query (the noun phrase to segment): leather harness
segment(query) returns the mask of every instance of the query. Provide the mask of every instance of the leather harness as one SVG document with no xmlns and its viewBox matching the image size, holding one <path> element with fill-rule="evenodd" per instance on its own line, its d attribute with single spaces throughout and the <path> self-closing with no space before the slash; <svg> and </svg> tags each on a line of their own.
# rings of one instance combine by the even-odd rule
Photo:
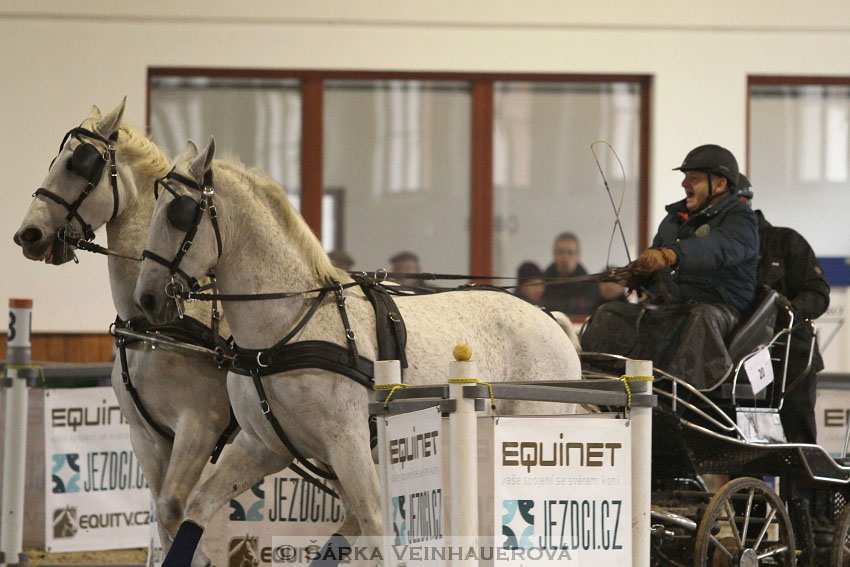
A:
<svg viewBox="0 0 850 567">
<path fill-rule="evenodd" d="M 114 329 L 129 329 L 151 334 L 160 334 L 182 342 L 206 348 L 222 355 L 218 362 L 220 368 L 224 361 L 223 355 L 230 349 L 225 340 L 218 335 L 217 329 L 213 329 L 192 317 L 186 316 L 165 325 L 152 325 L 142 316 L 125 322 L 117 317 L 111 333 L 116 337 L 116 345 L 118 349 L 122 371 L 122 382 L 140 414 L 152 429 L 171 442 L 174 442 L 174 433 L 157 424 L 145 407 L 131 378 L 127 361 L 126 348 L 128 344 L 134 344 L 143 340 L 115 334 Z M 228 425 L 219 437 L 211 455 L 211 463 L 215 464 L 229 438 L 239 426 L 232 408 L 230 406 L 230 420 Z"/>
<path fill-rule="evenodd" d="M 326 479 L 337 479 L 333 473 L 317 467 L 305 459 L 294 447 L 273 412 L 268 400 L 262 380 L 263 376 L 300 369 L 317 368 L 343 375 L 368 388 L 374 384 L 374 362 L 358 353 L 355 334 L 351 328 L 345 305 L 342 284 L 332 290 L 345 330 L 347 347 L 321 340 L 289 342 L 309 321 L 328 296 L 329 289 L 321 291 L 307 312 L 286 336 L 269 349 L 246 349 L 234 344 L 234 356 L 231 367 L 233 373 L 251 377 L 258 394 L 260 408 L 281 441 L 294 456 L 311 472 Z M 356 277 L 355 281 L 361 288 L 375 310 L 379 357 L 382 360 L 400 360 L 402 369 L 408 367 L 405 352 L 406 342 L 406 329 L 402 318 L 389 292 L 375 282 L 362 277 Z M 371 446 L 375 446 L 377 441 L 375 417 L 369 419 Z"/>
</svg>

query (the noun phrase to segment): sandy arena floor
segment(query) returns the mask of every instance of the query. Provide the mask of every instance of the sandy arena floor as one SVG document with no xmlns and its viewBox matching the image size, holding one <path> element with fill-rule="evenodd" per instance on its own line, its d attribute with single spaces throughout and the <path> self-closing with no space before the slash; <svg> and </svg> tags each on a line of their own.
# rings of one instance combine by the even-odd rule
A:
<svg viewBox="0 0 850 567">
<path fill-rule="evenodd" d="M 28 554 L 30 565 L 58 564 L 71 565 L 136 564 L 145 564 L 147 559 L 147 548 L 86 552 L 45 553 L 42 549 L 26 548 L 24 552 Z"/>
</svg>

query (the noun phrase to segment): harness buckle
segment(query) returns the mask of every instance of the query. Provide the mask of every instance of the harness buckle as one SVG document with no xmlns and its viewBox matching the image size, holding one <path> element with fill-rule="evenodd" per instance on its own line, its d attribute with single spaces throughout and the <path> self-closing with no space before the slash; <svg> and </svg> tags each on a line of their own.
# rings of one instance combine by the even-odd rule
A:
<svg viewBox="0 0 850 567">
<path fill-rule="evenodd" d="M 215 363 L 219 369 L 224 365 L 226 361 L 226 357 L 225 353 L 224 348 L 220 346 L 216 346 L 214 350 L 213 358 Z"/>
<path fill-rule="evenodd" d="M 374 272 L 374 276 L 375 280 L 379 283 L 387 280 L 388 278 L 388 273 L 386 269 L 384 268 L 380 268 Z"/>
<path fill-rule="evenodd" d="M 346 329 L 346 338 L 351 341 L 355 341 L 356 337 L 354 331 L 351 329 Z"/>
<path fill-rule="evenodd" d="M 204 198 L 199 201 L 198 205 L 200 210 L 205 212 L 208 206 L 208 201 Z"/>
<path fill-rule="evenodd" d="M 208 211 L 211 218 L 216 219 L 217 217 L 217 212 L 216 208 L 214 204 L 210 204 L 209 208 L 208 206 Z"/>
<path fill-rule="evenodd" d="M 123 371 L 121 373 L 123 385 L 127 386 L 130 382 L 129 372 Z"/>
<path fill-rule="evenodd" d="M 262 412 L 264 415 L 268 415 L 270 412 L 270 406 L 267 400 L 263 399 L 265 400 L 260 400 L 260 405 Z"/>
<path fill-rule="evenodd" d="M 263 368 L 267 368 L 271 365 L 267 364 L 263 364 L 261 361 L 261 356 L 263 353 L 263 351 L 261 351 L 257 353 L 256 358 L 256 362 L 259 367 Z"/>
<path fill-rule="evenodd" d="M 181 246 L 181 251 L 184 253 L 188 253 L 188 252 L 194 242 L 191 240 L 186 240 Z"/>
<path fill-rule="evenodd" d="M 181 281 L 175 279 L 172 274 L 170 281 L 166 283 L 165 288 L 165 293 L 168 298 L 176 300 L 181 297 L 184 291 L 184 287 Z"/>
</svg>

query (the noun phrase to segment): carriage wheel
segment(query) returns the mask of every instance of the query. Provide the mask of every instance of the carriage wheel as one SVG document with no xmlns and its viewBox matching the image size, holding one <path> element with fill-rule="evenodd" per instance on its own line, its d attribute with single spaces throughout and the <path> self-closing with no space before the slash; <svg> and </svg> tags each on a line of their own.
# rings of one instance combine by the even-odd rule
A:
<svg viewBox="0 0 850 567">
<path fill-rule="evenodd" d="M 830 567 L 850 567 L 850 505 L 847 505 L 842 511 L 836 524 L 830 558 Z"/>
<path fill-rule="evenodd" d="M 790 519 L 784 505 L 772 488 L 762 481 L 754 478 L 743 477 L 727 482 L 713 497 L 706 508 L 698 528 L 694 553 L 694 567 L 753 567 L 770 566 L 793 567 L 795 563 L 795 543 Z"/>
</svg>

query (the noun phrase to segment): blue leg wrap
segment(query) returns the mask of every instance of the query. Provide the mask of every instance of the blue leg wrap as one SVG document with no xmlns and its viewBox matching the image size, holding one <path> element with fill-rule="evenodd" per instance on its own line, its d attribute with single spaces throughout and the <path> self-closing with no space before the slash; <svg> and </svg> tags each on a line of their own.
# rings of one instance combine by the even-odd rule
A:
<svg viewBox="0 0 850 567">
<path fill-rule="evenodd" d="M 331 537 L 322 547 L 317 557 L 311 561 L 310 567 L 337 567 L 341 560 L 351 556 L 352 550 L 348 540 L 342 534 L 334 533 Z"/>
<path fill-rule="evenodd" d="M 180 526 L 170 549 L 162 563 L 162 567 L 190 567 L 194 554 L 204 529 L 194 523 L 185 520 Z"/>
</svg>

